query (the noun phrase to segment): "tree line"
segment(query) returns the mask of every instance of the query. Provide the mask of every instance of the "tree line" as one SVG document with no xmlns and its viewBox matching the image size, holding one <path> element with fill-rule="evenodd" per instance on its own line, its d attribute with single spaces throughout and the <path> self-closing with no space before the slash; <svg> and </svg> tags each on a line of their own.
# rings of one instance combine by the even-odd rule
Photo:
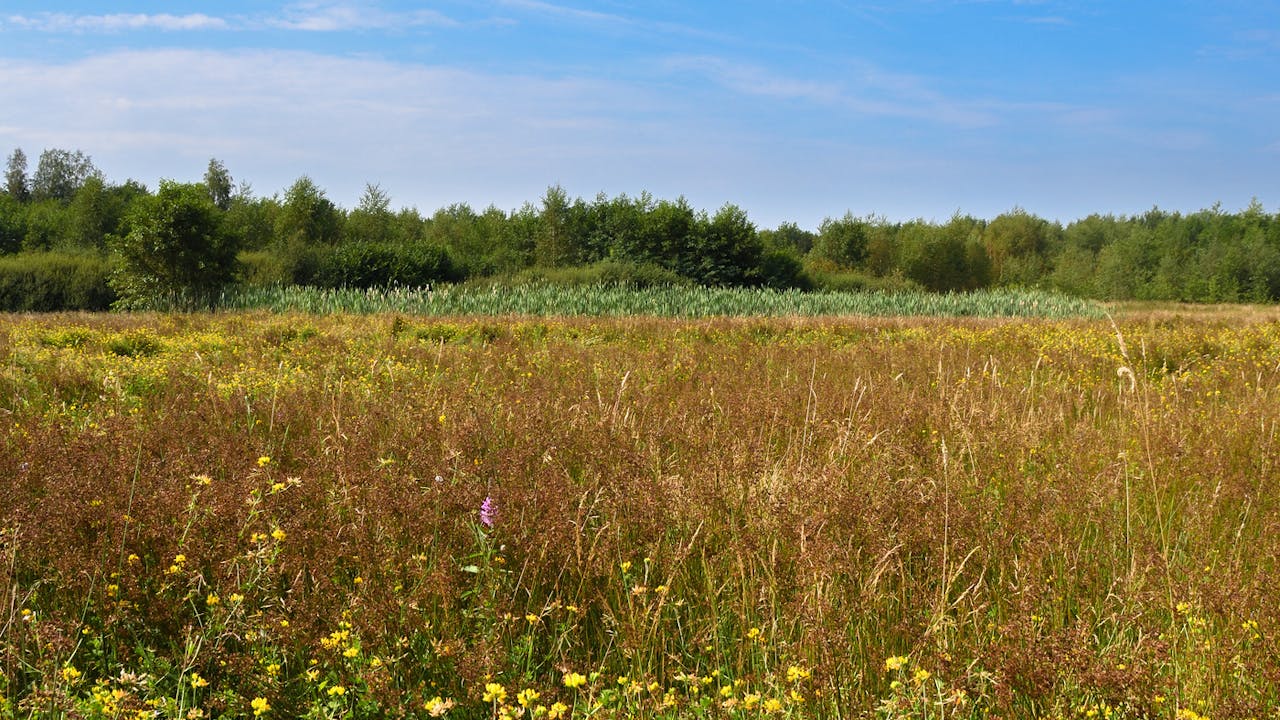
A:
<svg viewBox="0 0 1280 720">
<path fill-rule="evenodd" d="M 1226 212 L 1219 206 L 1189 214 L 1153 209 L 1137 216 L 1094 215 L 1062 225 L 1016 208 L 988 221 L 957 213 L 944 222 L 918 220 L 895 222 L 877 216 L 827 218 L 813 231 L 786 222 L 773 229 L 758 229 L 739 206 L 727 203 L 713 213 L 691 207 L 685 199 L 656 199 L 647 194 L 570 198 L 560 186 L 550 186 L 540 200 L 510 211 L 454 204 L 424 216 L 415 208 L 392 209 L 389 195 L 379 185 L 368 185 L 354 210 L 341 209 L 306 175 L 279 194 L 259 197 L 246 182 L 237 185 L 223 162 L 212 159 L 200 183 L 163 182 L 153 191 L 133 180 L 112 184 L 82 151 L 44 149 L 32 171 L 22 149 L 9 155 L 0 197 L 0 308 L 30 310 L 140 305 L 158 294 L 182 293 L 206 299 L 231 284 L 290 284 L 332 287 L 421 286 L 444 282 L 600 282 L 792 288 L 961 291 L 1001 286 L 1045 288 L 1102 300 L 1144 299 L 1201 302 L 1272 302 L 1280 299 L 1280 215 L 1269 215 L 1256 200 L 1240 212 Z"/>
</svg>

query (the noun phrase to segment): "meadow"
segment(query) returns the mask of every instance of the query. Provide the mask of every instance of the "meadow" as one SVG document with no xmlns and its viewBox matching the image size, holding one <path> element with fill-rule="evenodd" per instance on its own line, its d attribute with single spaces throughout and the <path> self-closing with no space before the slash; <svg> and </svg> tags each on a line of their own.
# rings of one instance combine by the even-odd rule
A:
<svg viewBox="0 0 1280 720">
<path fill-rule="evenodd" d="M 518 718 L 1276 718 L 1280 712 L 1280 445 L 1280 323 L 1275 314 L 1147 308 L 1108 318 L 584 318 L 264 313 L 2 316 L 0 330 L 0 718 Z"/>
</svg>

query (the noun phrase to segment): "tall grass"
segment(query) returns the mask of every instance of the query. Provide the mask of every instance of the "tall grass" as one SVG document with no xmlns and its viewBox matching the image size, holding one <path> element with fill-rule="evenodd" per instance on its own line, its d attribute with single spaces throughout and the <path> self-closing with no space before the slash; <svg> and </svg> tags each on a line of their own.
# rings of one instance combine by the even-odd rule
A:
<svg viewBox="0 0 1280 720">
<path fill-rule="evenodd" d="M 894 316 L 1100 318 L 1100 306 L 1089 301 L 1046 292 L 1001 289 L 968 293 L 886 292 L 843 292 L 729 288 L 657 287 L 638 289 L 614 285 L 565 286 L 545 285 L 482 288 L 447 285 L 432 289 L 323 289 L 307 287 L 240 288 L 226 292 L 217 304 L 220 310 L 264 309 L 277 312 L 335 313 L 398 313 L 445 316 L 492 316 L 496 315 L 696 318 L 734 316 Z M 178 299 L 156 304 L 158 310 L 183 306 Z"/>
<path fill-rule="evenodd" d="M 1280 708 L 1280 556 L 1277 418 L 1280 342 L 1271 323 L 1127 318 L 1118 324 L 1084 320 L 722 319 L 441 319 L 416 316 L 330 316 L 257 313 L 0 318 L 0 684 L 0 717 L 458 717 L 859 717 L 1264 718 Z"/>
</svg>

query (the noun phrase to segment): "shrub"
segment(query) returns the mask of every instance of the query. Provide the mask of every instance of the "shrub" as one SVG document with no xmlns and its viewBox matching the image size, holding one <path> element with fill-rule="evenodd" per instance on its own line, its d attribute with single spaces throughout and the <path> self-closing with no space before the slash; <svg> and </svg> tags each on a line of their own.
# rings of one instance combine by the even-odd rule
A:
<svg viewBox="0 0 1280 720">
<path fill-rule="evenodd" d="M 0 310 L 11 312 L 46 312 L 68 310 L 106 310 L 116 299 L 116 294 L 108 284 L 110 264 L 104 256 L 94 253 L 36 252 L 0 257 Z"/>
<path fill-rule="evenodd" d="M 357 241 L 342 244 L 320 258 L 313 283 L 323 287 L 371 288 L 376 287 L 422 287 L 441 282 L 449 282 L 459 279 L 459 273 L 448 252 L 437 245 L 418 243 L 403 245 Z"/>
</svg>

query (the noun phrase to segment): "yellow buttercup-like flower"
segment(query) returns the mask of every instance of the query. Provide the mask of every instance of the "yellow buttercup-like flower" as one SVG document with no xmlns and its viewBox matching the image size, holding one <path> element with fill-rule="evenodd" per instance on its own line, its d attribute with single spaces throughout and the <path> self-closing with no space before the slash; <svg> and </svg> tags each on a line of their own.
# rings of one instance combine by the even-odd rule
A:
<svg viewBox="0 0 1280 720">
<path fill-rule="evenodd" d="M 569 672 L 564 675 L 563 679 L 563 683 L 566 687 L 575 689 L 585 685 L 587 681 L 586 677 L 579 673 L 573 672 Z"/>
<path fill-rule="evenodd" d="M 507 695 L 507 692 L 504 686 L 498 683 L 487 683 L 485 686 L 485 692 L 482 698 L 483 702 L 504 702 Z"/>
<path fill-rule="evenodd" d="M 250 703 L 255 717 L 261 716 L 267 713 L 270 709 L 268 701 L 262 697 L 255 697 Z"/>
<path fill-rule="evenodd" d="M 887 671 L 898 671 L 908 663 L 908 658 L 904 656 L 891 656 L 885 660 L 885 667 Z"/>
</svg>

